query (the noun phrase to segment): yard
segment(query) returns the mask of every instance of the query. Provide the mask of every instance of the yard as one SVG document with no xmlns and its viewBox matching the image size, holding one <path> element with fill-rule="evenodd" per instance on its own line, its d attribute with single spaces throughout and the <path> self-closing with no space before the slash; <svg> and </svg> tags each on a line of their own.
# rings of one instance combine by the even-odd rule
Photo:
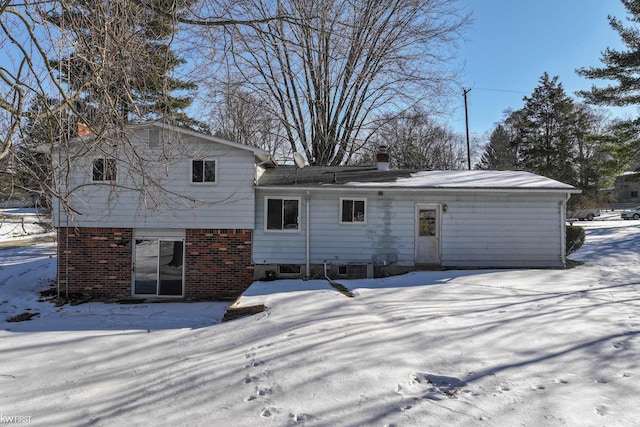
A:
<svg viewBox="0 0 640 427">
<path fill-rule="evenodd" d="M 583 264 L 567 270 L 489 270 L 422 272 L 384 279 L 340 281 L 356 295 L 349 299 L 322 281 L 287 281 L 256 282 L 241 299 L 240 305 L 266 304 L 266 312 L 219 324 L 227 303 L 85 304 L 55 308 L 51 303 L 38 301 L 37 291 L 46 288 L 55 274 L 55 247 L 49 244 L 0 251 L 0 414 L 28 417 L 33 425 L 184 425 L 195 426 L 314 425 L 481 426 L 640 425 L 640 337 L 640 223 L 610 217 L 580 225 L 587 229 L 586 244 L 570 258 Z M 30 321 L 9 324 L 4 319 L 25 312 L 40 313 Z"/>
</svg>

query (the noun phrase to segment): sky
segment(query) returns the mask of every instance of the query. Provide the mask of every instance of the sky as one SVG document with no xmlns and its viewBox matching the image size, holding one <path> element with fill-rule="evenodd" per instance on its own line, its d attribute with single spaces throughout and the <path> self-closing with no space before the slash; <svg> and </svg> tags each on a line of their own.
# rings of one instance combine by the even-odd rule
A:
<svg viewBox="0 0 640 427">
<path fill-rule="evenodd" d="M 469 128 L 472 137 L 480 137 L 486 132 L 490 132 L 498 121 L 504 118 L 503 110 L 523 108 L 524 103 L 522 98 L 531 94 L 545 71 L 551 76 L 558 76 L 567 94 L 576 99 L 575 91 L 589 88 L 596 82 L 577 75 L 574 70 L 581 67 L 600 66 L 601 52 L 608 47 L 619 48 L 623 46 L 617 33 L 609 26 L 608 15 L 625 19 L 626 11 L 619 0 L 469 0 L 469 8 L 473 15 L 473 20 L 459 49 L 459 58 L 464 66 L 461 77 L 464 89 L 471 89 L 468 95 Z M 450 124 L 456 132 L 465 133 L 464 100 L 461 92 Z M 615 108 L 610 112 L 615 116 L 627 116 L 636 112 L 635 108 Z M 608 82 L 599 81 L 596 85 L 603 86 Z"/>
</svg>

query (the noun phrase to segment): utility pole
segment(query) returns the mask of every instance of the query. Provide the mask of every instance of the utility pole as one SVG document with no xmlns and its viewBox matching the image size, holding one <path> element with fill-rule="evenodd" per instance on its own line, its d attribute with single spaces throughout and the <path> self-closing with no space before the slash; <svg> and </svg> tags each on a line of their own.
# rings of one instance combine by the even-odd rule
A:
<svg viewBox="0 0 640 427">
<path fill-rule="evenodd" d="M 463 89 L 464 104 L 465 112 L 466 137 L 467 151 L 467 158 L 468 170 L 471 170 L 470 143 L 469 132 L 468 105 L 467 107 L 467 95 L 469 91 L 470 93 L 471 88 L 467 89 Z"/>
</svg>

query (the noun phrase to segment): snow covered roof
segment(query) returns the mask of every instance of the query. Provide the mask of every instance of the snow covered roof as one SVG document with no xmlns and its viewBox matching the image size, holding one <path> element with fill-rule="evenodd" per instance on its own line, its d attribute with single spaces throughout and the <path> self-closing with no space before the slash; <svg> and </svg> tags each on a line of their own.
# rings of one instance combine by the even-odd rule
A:
<svg viewBox="0 0 640 427">
<path fill-rule="evenodd" d="M 376 189 L 380 188 L 415 189 L 433 189 L 448 190 L 452 189 L 491 190 L 549 190 L 576 193 L 581 191 L 570 185 L 542 176 L 528 172 L 520 171 L 483 171 L 478 170 L 468 171 L 421 171 L 399 170 L 379 171 L 374 167 L 316 167 L 312 166 L 301 169 L 287 166 L 279 166 L 265 172 L 258 182 L 258 187 L 356 187 Z"/>
</svg>

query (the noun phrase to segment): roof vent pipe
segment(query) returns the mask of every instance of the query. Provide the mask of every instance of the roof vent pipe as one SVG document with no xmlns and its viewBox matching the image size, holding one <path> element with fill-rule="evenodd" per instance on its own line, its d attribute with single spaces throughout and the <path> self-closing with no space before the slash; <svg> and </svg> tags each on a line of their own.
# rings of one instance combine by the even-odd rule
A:
<svg viewBox="0 0 640 427">
<path fill-rule="evenodd" d="M 389 155 L 387 149 L 387 147 L 383 145 L 379 147 L 378 152 L 376 156 L 377 166 L 377 170 L 380 171 L 385 171 L 389 170 Z"/>
</svg>

